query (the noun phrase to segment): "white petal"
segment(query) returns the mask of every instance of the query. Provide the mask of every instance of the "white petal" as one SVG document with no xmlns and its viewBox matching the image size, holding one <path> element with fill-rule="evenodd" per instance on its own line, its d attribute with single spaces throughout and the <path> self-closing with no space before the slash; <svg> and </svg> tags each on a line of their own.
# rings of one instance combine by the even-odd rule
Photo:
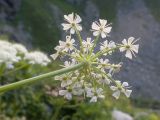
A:
<svg viewBox="0 0 160 120">
<path fill-rule="evenodd" d="M 114 86 L 111 86 L 110 89 L 114 91 L 118 90 L 118 88 Z"/>
<path fill-rule="evenodd" d="M 106 38 L 106 34 L 103 32 L 101 32 L 101 36 L 102 38 Z"/>
<path fill-rule="evenodd" d="M 78 31 L 82 31 L 82 26 L 80 25 L 76 25 L 76 27 Z"/>
<path fill-rule="evenodd" d="M 107 24 L 107 20 L 101 19 L 99 19 L 101 26 L 103 27 Z"/>
<path fill-rule="evenodd" d="M 131 48 L 131 50 L 135 51 L 134 52 L 138 53 L 139 45 L 132 45 Z"/>
<path fill-rule="evenodd" d="M 67 85 L 68 85 L 72 84 L 72 80 L 67 80 Z"/>
<path fill-rule="evenodd" d="M 75 31 L 72 27 L 70 30 L 71 35 L 72 34 L 76 33 L 75 32 Z"/>
<path fill-rule="evenodd" d="M 123 93 L 127 96 L 125 97 L 130 97 L 130 95 L 132 91 L 133 90 L 127 90 Z"/>
<path fill-rule="evenodd" d="M 120 91 L 118 90 L 111 95 L 116 98 L 117 99 L 118 99 L 120 95 Z"/>
<path fill-rule="evenodd" d="M 73 13 L 69 14 L 68 16 L 66 15 L 64 15 L 65 20 L 70 23 L 73 23 L 73 19 L 74 15 Z"/>
<path fill-rule="evenodd" d="M 110 41 L 108 45 L 109 48 L 115 48 L 116 47 L 115 42 L 111 41 Z"/>
<path fill-rule="evenodd" d="M 97 102 L 97 97 L 95 96 L 93 96 L 90 101 L 91 102 Z"/>
<path fill-rule="evenodd" d="M 99 98 L 104 99 L 106 97 L 103 95 L 98 95 Z"/>
<path fill-rule="evenodd" d="M 79 15 L 76 14 L 75 18 L 75 22 L 78 23 L 80 23 L 82 20 Z"/>
<path fill-rule="evenodd" d="M 130 46 L 135 38 L 133 37 L 129 37 L 128 39 L 128 43 Z"/>
<path fill-rule="evenodd" d="M 125 87 L 129 86 L 128 82 L 123 82 L 122 87 Z"/>
<path fill-rule="evenodd" d="M 97 94 L 100 94 L 104 91 L 102 90 L 104 89 L 101 88 L 97 89 L 96 93 L 97 91 Z"/>
<path fill-rule="evenodd" d="M 99 30 L 100 27 L 94 22 L 92 24 L 92 29 L 95 30 Z"/>
<path fill-rule="evenodd" d="M 109 33 L 111 32 L 112 27 L 106 27 L 105 29 L 104 27 L 104 32 Z"/>
<path fill-rule="evenodd" d="M 105 81 L 106 84 L 110 84 L 111 81 L 110 80 L 106 78 Z"/>
<path fill-rule="evenodd" d="M 72 13 L 68 15 L 68 19 L 66 20 L 70 23 L 73 23 L 74 21 L 74 13 Z"/>
<path fill-rule="evenodd" d="M 63 23 L 61 25 L 63 26 L 63 30 L 67 30 L 71 28 L 71 24 L 67 24 Z"/>
<path fill-rule="evenodd" d="M 121 47 L 120 49 L 119 47 L 120 52 L 122 52 L 126 50 L 126 48 L 125 47 Z"/>
<path fill-rule="evenodd" d="M 129 45 L 128 44 L 126 39 L 125 39 L 121 42 L 125 45 Z"/>
<path fill-rule="evenodd" d="M 66 99 L 71 100 L 72 98 L 72 94 L 68 92 L 65 96 Z"/>
<path fill-rule="evenodd" d="M 53 60 L 57 60 L 55 59 L 60 55 L 57 53 L 50 55 L 51 56 Z"/>
<path fill-rule="evenodd" d="M 120 86 L 121 85 L 121 81 L 117 80 L 115 81 L 118 86 Z"/>
<path fill-rule="evenodd" d="M 72 44 L 76 41 L 73 39 L 71 39 Z"/>
<path fill-rule="evenodd" d="M 62 81 L 61 83 L 61 87 L 66 87 L 68 85 L 67 82 L 68 81 Z"/>
<path fill-rule="evenodd" d="M 104 46 L 108 46 L 108 40 L 106 40 L 103 42 Z"/>
<path fill-rule="evenodd" d="M 59 95 L 64 96 L 66 94 L 67 90 L 60 90 L 59 93 Z"/>
<path fill-rule="evenodd" d="M 130 50 L 127 50 L 125 56 L 128 58 L 132 59 L 132 54 Z"/>
<path fill-rule="evenodd" d="M 99 35 L 99 31 L 94 31 L 93 34 L 94 36 L 98 36 Z"/>
</svg>

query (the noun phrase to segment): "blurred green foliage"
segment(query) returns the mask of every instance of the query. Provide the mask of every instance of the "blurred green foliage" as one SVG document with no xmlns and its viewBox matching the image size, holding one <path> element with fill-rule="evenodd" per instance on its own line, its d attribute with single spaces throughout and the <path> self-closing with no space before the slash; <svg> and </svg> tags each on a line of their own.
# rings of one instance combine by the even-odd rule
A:
<svg viewBox="0 0 160 120">
<path fill-rule="evenodd" d="M 54 46 L 58 44 L 58 40 L 60 39 L 60 34 L 59 30 L 55 21 L 54 15 L 51 9 L 51 5 L 49 8 L 49 2 L 42 0 L 36 0 L 32 1 L 28 0 L 22 0 L 21 7 L 19 12 L 17 15 L 16 21 L 17 23 L 20 21 L 24 24 L 25 28 L 31 35 L 33 39 L 31 42 L 36 47 L 40 47 L 44 51 L 51 52 L 52 49 L 53 51 Z"/>
</svg>

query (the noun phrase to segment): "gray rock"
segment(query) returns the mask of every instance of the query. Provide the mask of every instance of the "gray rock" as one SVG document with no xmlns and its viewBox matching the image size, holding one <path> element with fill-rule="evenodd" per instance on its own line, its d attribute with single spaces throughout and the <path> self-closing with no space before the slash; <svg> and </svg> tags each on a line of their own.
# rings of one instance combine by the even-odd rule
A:
<svg viewBox="0 0 160 120">
<path fill-rule="evenodd" d="M 159 97 L 160 89 L 160 56 L 159 52 L 160 44 L 160 23 L 155 20 L 155 19 L 146 6 L 142 0 L 137 1 L 135 2 L 132 0 L 132 4 L 129 3 L 128 5 L 124 4 L 121 4 L 118 9 L 118 11 L 116 25 L 113 29 L 112 35 L 111 36 L 113 40 L 118 40 L 115 42 L 121 42 L 124 38 L 128 38 L 129 36 L 133 36 L 140 39 L 137 43 L 141 44 L 140 45 L 139 53 L 135 59 L 131 60 L 125 59 L 122 57 L 118 57 L 123 60 L 121 61 L 125 60 L 124 63 L 124 68 L 122 68 L 122 70 L 118 75 L 119 79 L 126 81 L 130 81 L 129 82 L 132 87 L 133 91 L 133 97 L 137 97 L 150 98 L 157 100 L 160 100 L 160 95 Z"/>
<path fill-rule="evenodd" d="M 116 120 L 133 120 L 133 118 L 128 114 L 118 110 L 113 110 L 112 115 L 113 119 Z"/>
</svg>

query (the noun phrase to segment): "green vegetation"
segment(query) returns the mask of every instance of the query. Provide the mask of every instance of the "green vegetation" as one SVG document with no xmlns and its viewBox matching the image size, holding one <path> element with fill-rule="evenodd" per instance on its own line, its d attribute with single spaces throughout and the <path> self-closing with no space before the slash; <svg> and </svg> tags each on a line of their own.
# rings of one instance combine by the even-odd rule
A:
<svg viewBox="0 0 160 120">
<path fill-rule="evenodd" d="M 76 7 L 68 3 L 64 0 L 46 0 L 48 1 L 40 0 L 36 0 L 32 1 L 26 0 L 22 0 L 21 7 L 19 12 L 14 22 L 12 23 L 16 23 L 15 25 L 20 22 L 22 22 L 24 25 L 26 30 L 31 34 L 32 38 L 32 42 L 33 46 L 38 47 L 40 47 L 40 49 L 47 52 L 51 52 L 56 45 L 58 44 L 58 40 L 61 38 L 60 35 L 60 31 L 55 20 L 56 19 L 54 15 L 54 13 L 52 9 L 52 4 L 55 5 L 60 8 L 61 11 L 67 14 L 68 13 L 75 12 L 79 13 L 83 12 L 83 9 L 84 5 L 76 5 Z"/>
<path fill-rule="evenodd" d="M 46 52 L 53 50 L 54 47 L 57 43 L 60 38 L 60 33 L 57 27 L 52 10 L 49 7 L 49 5 L 50 3 L 43 0 L 37 0 L 31 1 L 27 0 L 23 0 L 22 3 L 20 11 L 17 16 L 17 20 L 16 18 L 17 24 L 20 20 L 23 24 L 24 23 L 26 30 L 29 31 L 29 32 L 33 38 L 32 43 L 35 47 L 39 47 L 44 51 L 48 51 Z"/>
</svg>

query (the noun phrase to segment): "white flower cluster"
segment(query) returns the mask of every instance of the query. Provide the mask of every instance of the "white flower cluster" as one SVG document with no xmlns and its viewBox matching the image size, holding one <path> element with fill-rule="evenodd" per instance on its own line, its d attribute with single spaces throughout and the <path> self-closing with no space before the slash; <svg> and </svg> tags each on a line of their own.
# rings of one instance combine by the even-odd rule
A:
<svg viewBox="0 0 160 120">
<path fill-rule="evenodd" d="M 63 30 L 67 31 L 69 30 L 71 35 L 67 35 L 65 41 L 59 41 L 59 45 L 55 47 L 56 53 L 51 55 L 51 56 L 54 60 L 58 57 L 63 57 L 67 56 L 69 57 L 69 61 L 65 61 L 63 67 L 69 67 L 82 62 L 86 64 L 81 69 L 65 74 L 58 76 L 55 77 L 55 80 L 59 80 L 61 83 L 61 90 L 59 90 L 59 95 L 63 96 L 70 101 L 73 97 L 73 95 L 79 96 L 83 96 L 85 98 L 90 99 L 90 102 L 97 102 L 97 100 L 101 98 L 105 98 L 105 89 L 108 85 L 110 89 L 114 91 L 113 94 L 113 98 L 114 96 L 117 100 L 119 97 L 121 92 L 128 97 L 130 97 L 131 92 L 130 87 L 126 81 L 122 83 L 118 80 L 114 80 L 112 77 L 114 73 L 119 71 L 122 65 L 121 63 L 117 64 L 114 64 L 109 61 L 109 59 L 104 59 L 104 57 L 106 57 L 110 55 L 116 50 L 120 50 L 120 52 L 122 52 L 126 51 L 125 57 L 132 59 L 132 55 L 136 56 L 135 55 L 135 53 L 139 53 L 138 52 L 139 45 L 135 45 L 136 41 L 134 37 L 129 37 L 128 40 L 124 39 L 121 44 L 117 44 L 113 41 L 110 41 L 106 40 L 103 42 L 99 44 L 98 41 L 100 37 L 102 38 L 106 38 L 109 34 L 111 31 L 111 24 L 107 24 L 107 20 L 101 19 L 98 20 L 100 21 L 93 22 L 91 26 L 92 27 L 91 31 L 93 32 L 93 36 L 97 36 L 92 41 L 92 38 L 88 37 L 84 41 L 82 38 L 80 34 L 81 29 L 82 31 L 82 25 L 81 27 L 80 23 L 82 20 L 79 15 L 72 13 L 68 15 L 64 15 L 65 21 L 68 23 L 63 23 L 62 26 L 63 26 Z M 73 34 L 77 33 L 77 37 L 79 41 L 79 45 L 75 45 L 75 40 L 72 35 Z M 100 45 L 100 50 L 99 51 L 95 53 L 94 48 L 95 50 L 96 45 Z"/>
<path fill-rule="evenodd" d="M 27 61 L 31 64 L 38 64 L 44 66 L 48 65 L 49 62 L 50 64 L 50 59 L 46 56 L 47 55 L 43 53 L 38 51 L 35 51 L 31 52 L 25 55 L 24 59 L 27 60 L 29 60 Z"/>
<path fill-rule="evenodd" d="M 4 64 L 4 66 L 5 64 L 7 69 L 13 69 L 14 67 L 14 63 L 16 63 L 20 61 L 21 60 L 26 60 L 29 62 L 27 63 L 35 64 L 39 64 L 43 66 L 46 66 L 50 61 L 49 59 L 44 53 L 40 52 L 27 52 L 29 51 L 25 48 L 26 47 L 20 44 L 14 43 L 7 42 L 9 41 L 0 40 L 0 65 Z"/>
</svg>

